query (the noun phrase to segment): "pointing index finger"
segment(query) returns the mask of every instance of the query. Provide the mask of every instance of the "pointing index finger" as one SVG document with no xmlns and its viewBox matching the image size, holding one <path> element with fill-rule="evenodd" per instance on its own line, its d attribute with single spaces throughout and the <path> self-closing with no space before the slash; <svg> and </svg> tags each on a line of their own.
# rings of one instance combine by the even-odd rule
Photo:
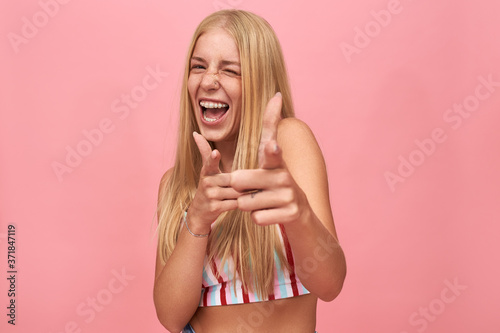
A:
<svg viewBox="0 0 500 333">
<path fill-rule="evenodd" d="M 271 141 L 277 141 L 277 132 L 278 124 L 281 118 L 282 101 L 282 97 L 280 91 L 274 96 L 272 97 L 268 103 L 264 112 L 263 118 L 262 129 L 259 147 L 258 157 L 260 167 L 264 161 L 264 153 L 266 144 Z"/>
<path fill-rule="evenodd" d="M 220 157 L 221 159 L 220 153 L 216 150 L 212 151 L 210 146 L 206 139 L 200 134 L 196 132 L 193 132 L 193 136 L 202 158 L 203 164 L 202 169 L 200 175 L 204 176 L 208 175 L 212 175 L 220 173 L 219 165 Z"/>
</svg>

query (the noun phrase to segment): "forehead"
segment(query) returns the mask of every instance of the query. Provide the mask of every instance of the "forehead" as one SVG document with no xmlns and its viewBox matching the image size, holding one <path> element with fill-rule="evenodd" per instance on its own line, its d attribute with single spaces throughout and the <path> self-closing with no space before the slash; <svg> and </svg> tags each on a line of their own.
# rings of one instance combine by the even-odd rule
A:
<svg viewBox="0 0 500 333">
<path fill-rule="evenodd" d="M 236 44 L 232 36 L 225 30 L 221 28 L 212 28 L 203 33 L 197 40 L 193 53 L 193 57 L 199 57 L 204 59 L 207 61 L 218 61 L 222 60 L 239 61 L 239 52 Z"/>
</svg>

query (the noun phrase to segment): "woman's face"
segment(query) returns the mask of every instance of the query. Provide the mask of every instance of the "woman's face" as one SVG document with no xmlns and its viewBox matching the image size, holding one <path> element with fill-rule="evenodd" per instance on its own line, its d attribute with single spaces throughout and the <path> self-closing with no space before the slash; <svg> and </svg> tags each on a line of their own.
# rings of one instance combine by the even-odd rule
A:
<svg viewBox="0 0 500 333">
<path fill-rule="evenodd" d="M 188 80 L 188 89 L 197 123 L 203 136 L 208 140 L 216 143 L 221 142 L 234 142 L 239 128 L 241 113 L 241 97 L 242 93 L 241 82 L 241 71 L 239 51 L 232 37 L 223 28 L 213 28 L 204 33 L 199 37 L 194 49 L 190 65 L 190 72 Z"/>
</svg>

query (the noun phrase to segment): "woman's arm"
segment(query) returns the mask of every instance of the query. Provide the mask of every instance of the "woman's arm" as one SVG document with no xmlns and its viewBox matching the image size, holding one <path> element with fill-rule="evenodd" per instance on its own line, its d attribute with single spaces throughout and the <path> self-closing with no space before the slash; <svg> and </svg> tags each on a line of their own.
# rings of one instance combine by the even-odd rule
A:
<svg viewBox="0 0 500 333">
<path fill-rule="evenodd" d="M 190 234 L 183 224 L 180 231 L 175 248 L 166 263 L 162 263 L 159 251 L 157 255 L 154 291 L 154 301 L 159 321 L 171 332 L 180 332 L 194 314 L 198 307 L 201 295 L 202 275 L 208 237 L 196 237 Z M 210 232 L 212 223 L 222 211 L 236 209 L 238 193 L 229 187 L 230 174 L 221 174 L 219 168 L 220 154 L 217 150 L 211 151 L 210 147 L 201 135 L 195 135 L 195 139 L 201 152 L 204 163 L 201 171 L 199 184 L 194 198 L 188 210 L 186 218 L 189 228 L 193 233 L 202 235 Z M 160 188 L 160 193 L 171 176 L 172 168 L 163 176 Z"/>
<path fill-rule="evenodd" d="M 330 205 L 327 173 L 324 158 L 313 134 L 306 124 L 295 118 L 290 118 L 281 120 L 278 130 L 278 143 L 282 148 L 285 164 L 297 187 L 296 196 L 296 203 L 299 213 L 297 219 L 291 223 L 284 224 L 287 236 L 293 251 L 296 263 L 296 271 L 300 279 L 307 289 L 324 301 L 331 301 L 339 294 L 342 288 L 346 273 L 346 264 L 344 254 L 338 241 Z"/>
<path fill-rule="evenodd" d="M 281 99 L 278 95 L 269 102 L 265 112 L 259 159 L 260 170 L 239 170 L 232 173 L 231 186 L 241 192 L 250 189 L 258 189 L 262 191 L 252 195 L 243 195 L 238 198 L 238 206 L 241 210 L 252 211 L 251 216 L 255 223 L 262 225 L 277 223 L 283 224 L 295 258 L 296 271 L 301 281 L 309 291 L 325 301 L 332 301 L 341 291 L 346 273 L 346 266 L 344 254 L 338 242 L 329 200 L 328 182 L 325 163 L 320 149 L 312 133 L 306 124 L 295 118 L 287 118 L 280 121 Z"/>
<path fill-rule="evenodd" d="M 166 263 L 162 262 L 159 252 L 157 253 L 154 289 L 154 301 L 158 318 L 162 325 L 170 331 L 175 333 L 180 332 L 194 314 L 199 304 L 201 292 L 203 264 L 206 252 L 207 238 L 198 238 L 189 234 L 183 225 L 180 231 L 176 246 Z M 194 223 L 190 223 L 190 228 L 195 234 Z"/>
</svg>

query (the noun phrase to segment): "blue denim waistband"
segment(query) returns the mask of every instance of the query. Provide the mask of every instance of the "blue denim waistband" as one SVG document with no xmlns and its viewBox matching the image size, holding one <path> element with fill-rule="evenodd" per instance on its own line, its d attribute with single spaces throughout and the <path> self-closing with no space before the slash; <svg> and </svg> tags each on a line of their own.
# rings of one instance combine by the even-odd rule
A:
<svg viewBox="0 0 500 333">
<path fill-rule="evenodd" d="M 190 324 L 188 323 L 184 328 L 181 333 L 196 333 Z M 318 333 L 316 330 L 315 333 Z"/>
<path fill-rule="evenodd" d="M 184 328 L 181 333 L 195 333 L 195 332 L 191 325 L 188 323 Z"/>
</svg>

